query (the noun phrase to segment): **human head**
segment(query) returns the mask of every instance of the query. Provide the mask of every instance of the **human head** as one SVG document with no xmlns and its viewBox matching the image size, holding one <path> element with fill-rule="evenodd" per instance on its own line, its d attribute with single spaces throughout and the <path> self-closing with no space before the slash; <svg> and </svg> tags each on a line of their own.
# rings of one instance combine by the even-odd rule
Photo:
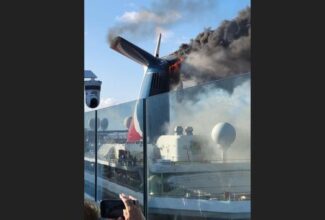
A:
<svg viewBox="0 0 325 220">
<path fill-rule="evenodd" d="M 84 220 L 98 220 L 99 218 L 99 208 L 97 204 L 93 201 L 88 199 L 84 199 Z"/>
</svg>

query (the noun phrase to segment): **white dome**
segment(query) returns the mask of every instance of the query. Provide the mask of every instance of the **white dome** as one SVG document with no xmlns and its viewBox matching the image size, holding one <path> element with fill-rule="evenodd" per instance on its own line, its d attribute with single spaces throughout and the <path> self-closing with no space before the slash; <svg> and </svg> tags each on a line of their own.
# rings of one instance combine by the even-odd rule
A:
<svg viewBox="0 0 325 220">
<path fill-rule="evenodd" d="M 106 130 L 108 128 L 109 122 L 107 118 L 103 118 L 105 119 L 102 119 L 100 125 L 102 130 Z"/>
<path fill-rule="evenodd" d="M 234 127 L 230 124 L 226 122 L 222 122 L 217 124 L 216 124 L 212 130 L 211 135 L 212 140 L 217 144 L 218 144 L 223 148 L 228 148 L 234 141 L 236 137 L 236 132 Z"/>
<path fill-rule="evenodd" d="M 123 123 L 126 128 L 129 128 L 132 120 L 132 116 L 128 116 L 130 117 L 126 117 L 124 120 L 124 123 Z"/>
<path fill-rule="evenodd" d="M 95 118 L 91 118 L 89 122 L 89 126 L 93 131 L 95 128 Z M 100 120 L 101 119 L 97 118 L 97 129 L 99 129 L 100 125 Z"/>
</svg>

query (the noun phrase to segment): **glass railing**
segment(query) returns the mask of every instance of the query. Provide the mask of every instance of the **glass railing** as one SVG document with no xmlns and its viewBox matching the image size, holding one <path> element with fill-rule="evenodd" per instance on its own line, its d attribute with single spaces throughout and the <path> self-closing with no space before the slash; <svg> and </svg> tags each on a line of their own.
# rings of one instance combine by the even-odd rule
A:
<svg viewBox="0 0 325 220">
<path fill-rule="evenodd" d="M 95 198 L 96 191 L 95 176 L 95 150 L 96 142 L 95 144 L 96 139 L 95 132 L 95 125 L 96 113 L 97 112 L 94 111 L 90 112 L 86 112 L 84 116 L 84 191 L 85 197 L 90 198 Z"/>
<path fill-rule="evenodd" d="M 250 157 L 251 153 L 250 132 L 250 73 L 231 77 L 226 79 L 150 97 L 144 100 L 139 100 L 91 112 L 85 113 L 85 194 L 92 196 L 97 201 L 107 198 L 116 198 L 119 193 L 129 194 L 138 198 L 143 207 L 148 219 L 250 219 L 250 172 Z M 97 119 L 97 128 L 93 125 L 95 121 L 94 115 Z M 136 135 L 132 137 L 132 128 Z"/>
<path fill-rule="evenodd" d="M 98 200 L 113 198 L 118 198 L 119 193 L 123 193 L 131 195 L 139 199 L 141 205 L 143 202 L 143 170 L 143 144 L 141 139 L 133 143 L 128 142 L 128 130 L 133 122 L 133 117 L 135 108 L 142 104 L 142 100 L 117 105 L 97 111 L 97 117 L 100 122 L 97 132 L 98 148 L 98 152 L 97 156 L 98 160 L 97 173 L 97 190 Z"/>
</svg>

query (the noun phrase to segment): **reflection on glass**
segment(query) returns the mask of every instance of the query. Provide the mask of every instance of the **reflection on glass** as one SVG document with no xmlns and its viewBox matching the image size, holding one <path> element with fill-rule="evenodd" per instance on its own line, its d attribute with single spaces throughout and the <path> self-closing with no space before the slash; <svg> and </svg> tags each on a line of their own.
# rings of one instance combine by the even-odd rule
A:
<svg viewBox="0 0 325 220">
<path fill-rule="evenodd" d="M 86 198 L 94 199 L 95 197 L 95 175 L 94 177 L 95 169 L 95 161 L 94 157 L 95 153 L 95 132 L 94 127 L 95 123 L 95 113 L 94 111 L 92 112 L 86 112 L 84 116 L 84 194 Z"/>
<path fill-rule="evenodd" d="M 147 99 L 147 111 L 148 134 L 152 133 L 150 129 L 154 130 L 153 134 L 160 132 L 155 139 L 148 138 L 148 171 L 149 199 L 148 203 L 149 217 L 155 219 L 162 215 L 165 219 L 179 217 L 201 219 L 208 217 L 212 219 L 229 218 L 240 218 L 247 219 L 250 215 L 250 74 L 244 74 L 235 77 L 185 89 L 181 91 L 172 92 L 151 97 Z M 163 109 L 168 115 L 162 124 L 161 111 L 149 111 L 155 108 L 158 102 L 165 105 Z"/>
<path fill-rule="evenodd" d="M 98 158 L 97 177 L 97 190 L 98 200 L 114 198 L 118 198 L 119 193 L 123 193 L 137 197 L 139 201 L 143 206 L 143 143 L 141 139 L 137 141 L 131 141 L 130 137 L 131 124 L 134 123 L 133 117 L 135 113 L 135 109 L 142 105 L 142 100 L 131 102 L 98 110 L 98 120 L 99 124 L 97 133 L 98 149 L 97 160 Z"/>
</svg>

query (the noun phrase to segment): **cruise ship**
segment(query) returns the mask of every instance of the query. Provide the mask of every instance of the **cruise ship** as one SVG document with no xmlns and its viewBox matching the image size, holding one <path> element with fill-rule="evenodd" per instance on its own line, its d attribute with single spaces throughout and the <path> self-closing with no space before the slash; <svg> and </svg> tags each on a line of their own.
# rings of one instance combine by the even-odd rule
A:
<svg viewBox="0 0 325 220">
<path fill-rule="evenodd" d="M 250 219 L 250 161 L 227 161 L 221 149 L 216 149 L 216 145 L 209 136 L 195 135 L 191 127 L 187 127 L 184 133 L 181 126 L 176 126 L 174 135 L 161 135 L 155 144 L 148 144 L 147 150 L 148 182 L 148 208 L 151 213 L 163 219 L 170 215 L 174 216 L 179 214 L 197 219 L 208 217 L 212 219 Z M 116 198 L 119 193 L 126 193 L 137 197 L 143 206 L 144 169 L 143 156 L 143 142 L 133 143 L 123 143 L 123 131 L 116 135 L 115 144 L 111 134 L 110 143 L 100 145 L 97 155 L 97 175 L 98 193 L 100 198 Z M 94 181 L 95 153 L 91 151 L 85 154 L 85 180 L 88 187 L 93 187 Z M 219 161 L 208 156 L 215 154 L 219 150 Z"/>
</svg>

